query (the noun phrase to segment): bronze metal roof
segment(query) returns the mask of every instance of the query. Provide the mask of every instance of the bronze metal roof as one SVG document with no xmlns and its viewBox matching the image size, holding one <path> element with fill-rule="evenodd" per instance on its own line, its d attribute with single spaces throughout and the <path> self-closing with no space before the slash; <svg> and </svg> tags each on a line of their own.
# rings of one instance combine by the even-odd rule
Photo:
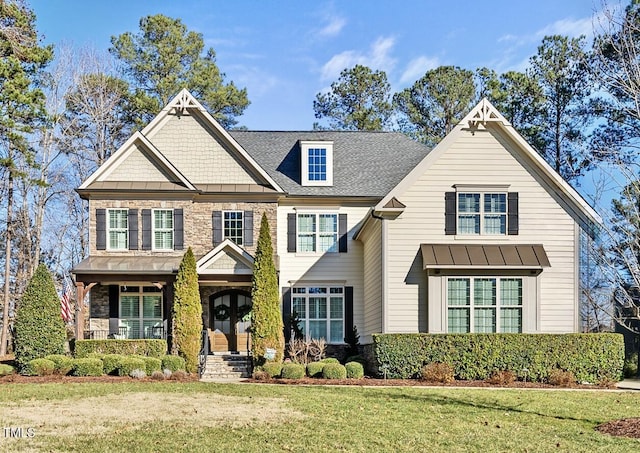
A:
<svg viewBox="0 0 640 453">
<path fill-rule="evenodd" d="M 72 273 L 77 274 L 153 274 L 162 275 L 171 274 L 175 272 L 179 266 L 182 256 L 147 256 L 143 257 L 137 256 L 92 256 L 79 263 L 72 269 Z"/>
<path fill-rule="evenodd" d="M 550 267 L 550 262 L 542 245 L 513 245 L 509 244 L 501 245 L 426 244 L 421 244 L 421 252 L 423 259 L 423 269 L 442 268 L 477 267 L 494 268 L 492 267 L 539 269 L 545 267 Z"/>
</svg>

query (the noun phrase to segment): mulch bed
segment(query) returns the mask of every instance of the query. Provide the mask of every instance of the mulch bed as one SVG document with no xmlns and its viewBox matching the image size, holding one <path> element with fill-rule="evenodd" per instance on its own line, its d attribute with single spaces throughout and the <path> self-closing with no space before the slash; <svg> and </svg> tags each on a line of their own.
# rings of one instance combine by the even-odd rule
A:
<svg viewBox="0 0 640 453">
<path fill-rule="evenodd" d="M 596 430 L 602 433 L 614 436 L 634 438 L 640 438 L 640 418 L 629 418 L 625 419 L 615 420 L 604 423 L 596 427 Z"/>
<path fill-rule="evenodd" d="M 166 380 L 160 379 L 158 380 L 149 378 L 137 379 L 127 376 L 111 376 L 111 375 L 79 377 L 73 376 L 52 375 L 46 376 L 23 376 L 18 374 L 6 375 L 0 378 L 0 384 L 8 384 L 12 383 L 27 384 L 65 383 L 116 383 L 140 381 L 151 382 L 163 382 Z M 187 375 L 178 379 L 172 378 L 168 381 L 195 382 L 199 381 L 197 375 Z"/>
</svg>

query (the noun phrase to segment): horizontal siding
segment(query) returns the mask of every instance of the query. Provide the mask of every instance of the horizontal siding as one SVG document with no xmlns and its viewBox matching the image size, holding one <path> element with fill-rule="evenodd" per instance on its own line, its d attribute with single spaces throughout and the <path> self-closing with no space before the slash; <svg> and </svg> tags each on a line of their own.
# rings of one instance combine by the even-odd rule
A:
<svg viewBox="0 0 640 453">
<path fill-rule="evenodd" d="M 364 264 L 363 268 L 364 274 L 364 302 L 363 306 L 364 312 L 363 328 L 361 332 L 361 343 L 366 344 L 372 342 L 371 334 L 382 332 L 382 290 L 381 233 L 381 222 L 377 220 L 370 230 L 362 240 L 363 244 Z"/>
<path fill-rule="evenodd" d="M 351 207 L 337 206 L 333 208 L 324 206 L 317 209 L 317 212 L 334 212 L 340 214 L 347 214 L 348 241 L 348 253 L 307 254 L 291 253 L 287 252 L 287 214 L 296 212 L 293 206 L 279 206 L 277 213 L 277 236 L 282 239 L 278 241 L 278 251 L 280 267 L 280 286 L 286 286 L 293 282 L 344 282 L 344 286 L 354 286 L 354 324 L 360 330 L 364 323 L 364 312 L 363 308 L 364 292 L 363 265 L 363 243 L 353 240 L 354 231 L 360 224 L 369 211 L 369 207 Z M 309 212 L 314 212 L 311 207 L 300 205 L 296 207 Z"/>
<path fill-rule="evenodd" d="M 402 215 L 389 223 L 388 246 L 389 315 L 388 328 L 392 332 L 417 331 L 423 320 L 415 318 L 422 316 L 421 307 L 427 303 L 421 287 L 426 285 L 419 248 L 419 243 L 528 243 L 543 244 L 552 265 L 540 274 L 540 332 L 574 331 L 576 318 L 575 302 L 576 284 L 574 280 L 576 251 L 574 238 L 575 222 L 562 206 L 562 201 L 531 168 L 531 164 L 511 150 L 511 145 L 492 132 L 480 130 L 473 134 L 466 132 L 444 152 L 416 182 L 397 198 L 407 206 Z M 509 191 L 519 192 L 519 235 L 487 239 L 480 236 L 462 239 L 444 235 L 444 193 L 453 190 L 454 184 L 509 185 Z"/>
</svg>

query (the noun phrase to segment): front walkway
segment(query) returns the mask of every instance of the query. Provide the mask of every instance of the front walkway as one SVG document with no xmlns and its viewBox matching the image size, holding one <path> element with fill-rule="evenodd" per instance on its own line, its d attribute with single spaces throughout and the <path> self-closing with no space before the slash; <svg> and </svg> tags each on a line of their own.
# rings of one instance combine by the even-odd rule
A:
<svg viewBox="0 0 640 453">
<path fill-rule="evenodd" d="M 625 379 L 625 380 L 618 382 L 616 385 L 617 388 L 623 390 L 640 390 L 640 379 Z"/>
</svg>

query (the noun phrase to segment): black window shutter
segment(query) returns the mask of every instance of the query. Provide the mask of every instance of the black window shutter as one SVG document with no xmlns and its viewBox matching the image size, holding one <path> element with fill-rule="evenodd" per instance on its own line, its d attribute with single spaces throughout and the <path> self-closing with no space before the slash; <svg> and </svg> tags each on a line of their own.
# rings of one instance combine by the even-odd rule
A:
<svg viewBox="0 0 640 453">
<path fill-rule="evenodd" d="M 456 192 L 445 192 L 445 235 L 455 235 L 457 231 L 457 226 L 456 222 L 457 218 L 456 213 Z"/>
<path fill-rule="evenodd" d="M 297 219 L 295 213 L 288 213 L 287 216 L 287 251 L 295 253 L 297 249 Z"/>
<path fill-rule="evenodd" d="M 214 247 L 222 242 L 222 232 L 223 234 L 222 225 L 222 211 L 213 211 L 212 216 L 212 239 Z"/>
<path fill-rule="evenodd" d="M 128 209 L 128 240 L 129 250 L 138 250 L 138 209 Z"/>
<path fill-rule="evenodd" d="M 518 192 L 508 192 L 508 235 L 519 235 L 519 197 Z"/>
<path fill-rule="evenodd" d="M 109 307 L 109 334 L 119 334 L 119 285 L 109 285 L 108 289 Z"/>
<path fill-rule="evenodd" d="M 348 237 L 347 214 L 339 214 L 338 224 L 339 242 L 339 253 L 346 253 L 348 248 Z"/>
<path fill-rule="evenodd" d="M 353 317 L 353 287 L 347 286 L 345 289 L 345 306 L 344 317 L 345 339 L 345 343 L 350 343 L 353 339 L 353 330 L 354 326 Z"/>
<path fill-rule="evenodd" d="M 106 209 L 96 209 L 96 250 L 106 250 Z"/>
<path fill-rule="evenodd" d="M 149 209 L 143 209 L 141 214 L 142 218 L 142 250 L 152 250 L 152 233 L 151 210 Z"/>
<path fill-rule="evenodd" d="M 285 343 L 289 342 L 291 338 L 291 315 L 292 311 L 291 298 L 291 287 L 282 287 L 282 311 L 284 327 L 284 331 Z"/>
<path fill-rule="evenodd" d="M 248 246 L 253 246 L 253 211 L 247 210 L 249 211 L 244 211 L 243 216 L 243 245 Z"/>
<path fill-rule="evenodd" d="M 183 213 L 183 209 L 174 209 L 173 213 L 174 221 L 174 250 L 183 250 L 184 246 L 184 230 Z"/>
</svg>

